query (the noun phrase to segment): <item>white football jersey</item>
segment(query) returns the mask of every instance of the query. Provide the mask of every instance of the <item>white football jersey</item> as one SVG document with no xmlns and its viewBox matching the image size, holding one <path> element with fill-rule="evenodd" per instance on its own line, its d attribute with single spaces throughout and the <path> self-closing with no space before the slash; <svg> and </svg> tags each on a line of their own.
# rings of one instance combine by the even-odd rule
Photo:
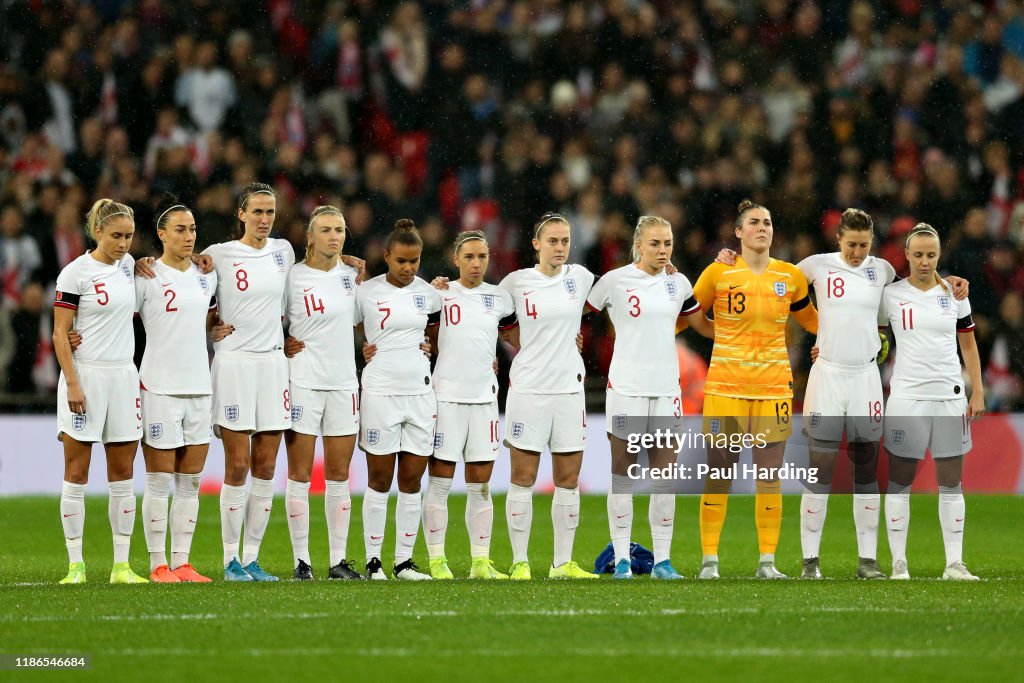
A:
<svg viewBox="0 0 1024 683">
<path fill-rule="evenodd" d="M 678 357 L 675 341 L 675 328 L 678 316 L 699 311 L 701 307 L 694 297 L 691 282 L 679 272 L 668 276 L 664 271 L 652 276 L 632 264 L 607 272 L 594 285 L 587 300 L 588 307 L 597 312 L 607 308 L 615 331 L 614 349 L 609 371 L 609 387 L 626 396 L 678 396 L 680 391 Z"/>
<path fill-rule="evenodd" d="M 152 278 L 136 278 L 135 285 L 140 317 L 146 330 L 146 346 L 140 368 L 140 378 L 143 388 L 152 393 L 167 395 L 206 395 L 212 393 L 206 337 L 206 321 L 208 313 L 215 304 L 214 294 L 216 290 L 217 276 L 215 271 L 205 275 L 192 263 L 186 271 L 179 271 L 158 260 L 152 266 L 156 275 Z"/>
<path fill-rule="evenodd" d="M 576 337 L 579 331 L 583 307 L 594 281 L 594 275 L 581 265 L 567 263 L 554 277 L 548 277 L 535 268 L 523 269 L 510 273 L 499 285 L 512 295 L 520 328 L 521 349 L 514 359 L 510 370 L 510 383 L 519 393 L 551 394 L 574 393 L 582 390 L 585 373 L 583 361 L 576 345 Z"/>
<path fill-rule="evenodd" d="M 883 288 L 896 278 L 895 270 L 887 261 L 870 255 L 857 268 L 845 262 L 839 252 L 808 256 L 797 265 L 814 288 L 819 319 L 819 330 L 816 342 L 822 357 L 829 361 L 848 366 L 861 366 L 874 361 L 881 347 L 877 326 L 886 324 L 885 318 L 880 314 Z"/>
<path fill-rule="evenodd" d="M 137 309 L 134 276 L 134 259 L 129 255 L 110 265 L 97 261 L 89 252 L 69 263 L 59 274 L 56 283 L 54 306 L 75 310 L 74 328 L 82 337 L 81 344 L 73 354 L 75 359 L 87 361 L 117 362 L 132 361 L 134 354 L 134 340 L 133 317 Z"/>
<path fill-rule="evenodd" d="M 377 353 L 362 372 L 362 386 L 365 393 L 377 395 L 419 395 L 431 392 L 430 364 L 420 347 L 423 342 L 429 314 L 439 311 L 442 303 L 440 293 L 423 280 L 417 277 L 409 285 L 399 288 L 388 283 L 384 274 L 363 283 L 357 290 L 357 305 L 367 341 L 377 347 Z"/>
<path fill-rule="evenodd" d="M 492 284 L 482 283 L 474 288 L 467 288 L 453 280 L 446 291 L 442 291 L 443 305 L 439 315 L 438 356 L 433 375 L 434 388 L 438 400 L 455 403 L 490 403 L 496 399 L 498 387 L 493 365 L 499 328 L 515 327 L 515 307 L 508 292 Z"/>
<path fill-rule="evenodd" d="M 966 397 L 958 352 L 957 332 L 971 332 L 974 328 L 969 300 L 958 301 L 937 284 L 926 292 L 915 287 L 906 279 L 885 287 L 883 302 L 888 320 L 896 338 L 896 362 L 890 385 L 890 396 L 918 400 L 946 400 Z"/>
<path fill-rule="evenodd" d="M 233 333 L 214 345 L 215 351 L 265 352 L 283 348 L 283 335 L 282 320 L 288 271 L 294 263 L 294 252 L 288 240 L 269 238 L 262 249 L 257 250 L 238 241 L 234 241 L 211 245 L 203 253 L 212 257 L 218 278 L 217 300 L 220 320 L 235 327 Z"/>
<path fill-rule="evenodd" d="M 289 271 L 287 292 L 288 300 L 287 313 L 289 335 L 305 343 L 304 349 L 289 360 L 289 375 L 291 383 L 304 388 L 322 390 L 358 389 L 356 373 L 353 325 L 357 323 L 356 314 L 357 269 L 340 263 L 327 272 L 298 263 Z"/>
</svg>

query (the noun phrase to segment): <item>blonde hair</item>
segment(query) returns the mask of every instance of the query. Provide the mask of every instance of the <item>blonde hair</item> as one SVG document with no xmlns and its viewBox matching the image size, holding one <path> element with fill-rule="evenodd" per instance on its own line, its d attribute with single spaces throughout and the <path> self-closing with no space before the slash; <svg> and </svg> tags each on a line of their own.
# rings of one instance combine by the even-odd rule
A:
<svg viewBox="0 0 1024 683">
<path fill-rule="evenodd" d="M 638 246 L 643 237 L 644 231 L 649 227 L 655 225 L 662 225 L 671 229 L 671 224 L 664 218 L 657 216 L 652 216 L 644 215 L 639 218 L 635 228 L 630 253 L 633 263 L 637 263 L 640 259 L 640 255 Z"/>
<path fill-rule="evenodd" d="M 314 249 L 311 238 L 315 219 L 322 215 L 327 214 L 337 215 L 341 218 L 347 234 L 347 225 L 340 209 L 330 205 L 322 205 L 314 208 L 311 214 L 307 227 L 307 245 L 305 255 L 306 262 L 313 257 Z"/>
<path fill-rule="evenodd" d="M 941 239 L 936 229 L 930 225 L 922 222 L 915 225 L 913 229 L 909 232 L 905 241 L 905 249 L 909 249 L 909 243 L 914 236 L 921 235 L 933 236 L 939 243 L 941 252 Z M 943 290 L 949 296 L 950 291 L 945 282 L 937 271 L 933 271 L 933 276 L 936 282 Z"/>
<path fill-rule="evenodd" d="M 486 247 L 488 243 L 483 232 L 478 230 L 460 232 L 454 243 L 454 253 L 457 255 L 462 246 L 467 242 L 477 240 L 482 241 Z"/>
<path fill-rule="evenodd" d="M 99 230 L 103 223 L 112 218 L 119 215 L 127 216 L 134 223 L 134 211 L 128 206 L 108 198 L 103 198 L 95 202 L 86 217 L 86 227 L 87 235 L 96 242 L 98 241 Z"/>
</svg>

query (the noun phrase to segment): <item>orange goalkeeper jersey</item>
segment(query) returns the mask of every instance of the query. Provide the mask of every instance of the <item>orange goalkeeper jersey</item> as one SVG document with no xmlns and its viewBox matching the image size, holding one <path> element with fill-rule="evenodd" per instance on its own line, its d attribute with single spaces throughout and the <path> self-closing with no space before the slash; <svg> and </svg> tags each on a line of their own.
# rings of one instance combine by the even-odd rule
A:
<svg viewBox="0 0 1024 683">
<path fill-rule="evenodd" d="M 713 310 L 715 325 L 714 347 L 705 385 L 705 393 L 755 400 L 791 398 L 793 394 L 792 374 L 786 340 L 786 323 L 791 314 L 799 323 L 814 334 L 817 330 L 817 313 L 808 296 L 808 284 L 802 272 L 793 264 L 771 258 L 766 269 L 759 275 L 752 272 L 740 256 L 734 266 L 729 266 L 716 262 L 707 267 L 694 286 L 694 295 L 704 310 Z"/>
</svg>

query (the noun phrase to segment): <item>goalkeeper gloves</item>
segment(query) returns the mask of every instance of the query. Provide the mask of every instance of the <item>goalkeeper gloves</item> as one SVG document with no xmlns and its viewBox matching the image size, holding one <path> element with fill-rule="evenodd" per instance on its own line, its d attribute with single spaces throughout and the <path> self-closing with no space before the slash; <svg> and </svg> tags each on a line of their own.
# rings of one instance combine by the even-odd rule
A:
<svg viewBox="0 0 1024 683">
<path fill-rule="evenodd" d="M 885 361 L 888 355 L 890 348 L 890 344 L 887 335 L 880 330 L 879 335 L 881 342 L 881 347 L 876 359 L 876 363 L 881 366 Z"/>
</svg>

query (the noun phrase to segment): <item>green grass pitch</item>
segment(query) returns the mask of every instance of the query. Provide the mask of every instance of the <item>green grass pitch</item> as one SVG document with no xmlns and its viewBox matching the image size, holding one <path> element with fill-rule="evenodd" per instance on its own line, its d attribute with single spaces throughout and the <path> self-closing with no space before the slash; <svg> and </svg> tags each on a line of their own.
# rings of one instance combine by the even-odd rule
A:
<svg viewBox="0 0 1024 683">
<path fill-rule="evenodd" d="M 96 680 L 171 680 L 420 681 L 675 680 L 684 677 L 760 680 L 1018 680 L 1024 663 L 1024 496 L 968 496 L 965 556 L 969 567 L 984 580 L 973 584 L 942 583 L 943 552 L 934 496 L 914 496 L 909 546 L 911 582 L 859 582 L 851 578 L 857 561 L 849 496 L 832 496 L 822 547 L 822 567 L 828 581 L 753 581 L 757 558 L 752 496 L 732 497 L 721 547 L 723 581 L 656 582 L 644 577 L 628 582 L 557 582 L 538 578 L 530 582 L 332 582 L 226 585 L 221 581 L 219 515 L 216 497 L 205 496 L 191 562 L 216 580 L 210 585 L 109 586 L 111 542 L 104 497 L 88 498 L 85 552 L 90 584 L 57 586 L 67 567 L 56 498 L 0 498 L 0 653 L 92 655 L 91 673 L 39 672 L 14 674 L 40 680 L 86 676 Z M 673 563 L 687 577 L 696 574 L 700 556 L 696 497 L 679 498 Z M 608 541 L 604 496 L 584 496 L 575 558 L 587 567 Z M 261 565 L 284 578 L 290 576 L 292 560 L 282 501 L 278 499 L 261 555 Z M 550 497 L 536 497 L 531 559 L 535 576 L 544 576 L 551 557 Z M 792 576 L 800 572 L 798 498 L 789 496 L 778 558 L 778 568 Z M 452 570 L 464 577 L 470 568 L 461 497 L 452 496 L 447 552 Z M 321 497 L 311 498 L 313 570 L 326 576 L 326 535 Z M 511 562 L 502 497 L 497 497 L 492 557 L 503 570 Z M 355 500 L 349 555 L 362 565 L 360 500 Z M 645 496 L 636 496 L 635 540 L 649 546 Z M 149 567 L 140 523 L 136 525 L 131 562 L 139 574 Z M 884 527 L 879 536 L 880 564 L 889 567 Z M 422 538 L 416 560 L 427 565 Z M 384 548 L 393 548 L 393 525 Z"/>
</svg>

